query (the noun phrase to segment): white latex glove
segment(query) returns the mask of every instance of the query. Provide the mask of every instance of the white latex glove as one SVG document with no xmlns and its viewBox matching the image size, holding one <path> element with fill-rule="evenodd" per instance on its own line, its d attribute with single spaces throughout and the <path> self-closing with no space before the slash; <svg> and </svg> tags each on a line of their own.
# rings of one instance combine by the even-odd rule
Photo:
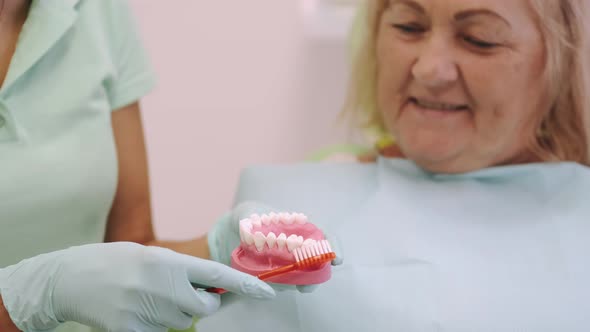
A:
<svg viewBox="0 0 590 332">
<path fill-rule="evenodd" d="M 206 316 L 217 310 L 220 305 L 219 295 L 193 289 L 191 283 L 224 288 L 234 293 L 256 298 L 271 298 L 275 295 L 272 288 L 258 279 L 213 261 L 205 260 L 177 253 L 170 250 L 156 247 L 147 247 L 132 243 L 121 242 L 117 243 L 85 245 L 38 256 L 0 270 L 0 291 L 6 308 L 17 327 L 25 331 L 44 331 L 53 329 L 62 322 L 71 321 L 111 331 L 139 331 L 146 332 L 165 331 L 169 328 L 185 329 L 191 326 L 193 316 Z"/>
</svg>

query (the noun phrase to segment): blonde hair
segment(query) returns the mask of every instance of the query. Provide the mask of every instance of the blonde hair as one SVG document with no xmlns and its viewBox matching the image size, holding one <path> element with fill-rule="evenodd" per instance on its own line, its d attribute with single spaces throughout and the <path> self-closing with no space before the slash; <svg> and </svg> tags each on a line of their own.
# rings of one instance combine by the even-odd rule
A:
<svg viewBox="0 0 590 332">
<path fill-rule="evenodd" d="M 537 131 L 530 141 L 530 151 L 543 161 L 575 161 L 586 165 L 590 165 L 590 69 L 590 29 L 589 25 L 590 7 L 589 0 L 529 0 L 532 8 L 537 16 L 539 25 L 544 39 L 546 64 L 544 73 L 549 89 L 550 111 L 537 120 Z M 345 112 L 353 116 L 369 134 L 378 139 L 389 136 L 377 104 L 377 72 L 376 43 L 381 16 L 388 4 L 388 0 L 368 0 L 360 7 L 351 35 L 352 68 L 348 96 L 345 107 Z"/>
</svg>

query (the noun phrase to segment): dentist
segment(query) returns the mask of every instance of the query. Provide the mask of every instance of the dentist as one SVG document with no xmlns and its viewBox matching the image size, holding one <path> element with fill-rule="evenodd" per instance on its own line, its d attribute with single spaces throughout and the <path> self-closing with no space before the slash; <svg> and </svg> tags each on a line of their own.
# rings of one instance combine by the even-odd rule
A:
<svg viewBox="0 0 590 332">
<path fill-rule="evenodd" d="M 225 288 L 235 293 L 254 298 L 272 298 L 274 290 L 256 278 L 236 271 L 220 263 L 195 257 L 209 257 L 207 238 L 180 243 L 156 241 L 151 223 L 148 172 L 138 100 L 154 86 L 154 79 L 133 24 L 129 9 L 124 0 L 0 0 L 0 331 L 89 331 L 91 327 L 114 331 L 165 331 L 169 328 L 184 329 L 191 325 L 192 317 L 208 315 L 219 307 L 219 295 L 193 290 L 191 283 Z"/>
</svg>

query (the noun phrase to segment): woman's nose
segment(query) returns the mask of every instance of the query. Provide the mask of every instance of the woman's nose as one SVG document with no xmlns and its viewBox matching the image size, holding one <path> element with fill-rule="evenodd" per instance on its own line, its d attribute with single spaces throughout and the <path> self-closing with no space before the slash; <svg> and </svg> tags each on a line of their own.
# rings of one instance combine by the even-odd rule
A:
<svg viewBox="0 0 590 332">
<path fill-rule="evenodd" d="M 430 40 L 423 48 L 412 68 L 412 75 L 417 82 L 428 88 L 442 88 L 457 81 L 459 77 L 459 71 L 456 63 L 449 49 L 449 45 L 441 41 Z"/>
</svg>

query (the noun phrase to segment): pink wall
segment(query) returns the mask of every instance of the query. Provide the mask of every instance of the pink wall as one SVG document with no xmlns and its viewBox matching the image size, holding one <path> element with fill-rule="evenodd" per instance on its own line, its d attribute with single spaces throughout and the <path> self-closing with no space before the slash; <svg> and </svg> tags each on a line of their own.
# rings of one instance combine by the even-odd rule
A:
<svg viewBox="0 0 590 332">
<path fill-rule="evenodd" d="M 343 141 L 343 133 L 333 125 L 343 100 L 346 80 L 345 48 L 342 40 L 314 40 L 306 37 L 300 3 L 295 0 L 247 0 L 204 1 L 184 0 L 167 1 L 155 0 L 131 0 L 148 50 L 159 78 L 159 87 L 142 102 L 150 163 L 155 224 L 158 235 L 163 238 L 182 239 L 202 234 L 230 205 L 240 169 L 253 163 L 288 162 L 300 160 L 311 151 L 330 143 Z"/>
</svg>

